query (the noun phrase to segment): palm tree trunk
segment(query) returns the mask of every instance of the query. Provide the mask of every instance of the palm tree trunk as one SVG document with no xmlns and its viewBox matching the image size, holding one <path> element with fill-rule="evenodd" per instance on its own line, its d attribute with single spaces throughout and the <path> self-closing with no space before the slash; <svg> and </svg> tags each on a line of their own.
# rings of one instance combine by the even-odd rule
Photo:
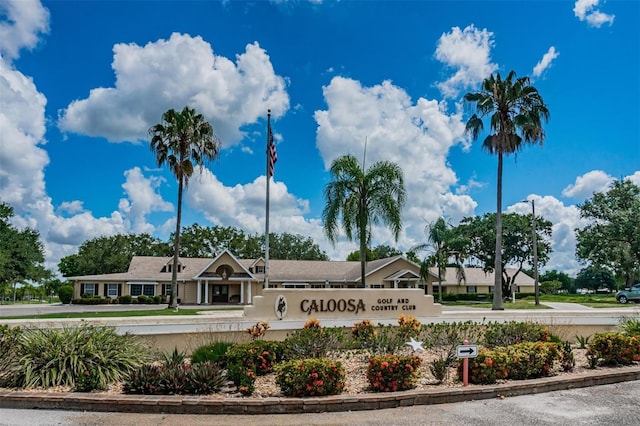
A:
<svg viewBox="0 0 640 426">
<path fill-rule="evenodd" d="M 361 271 L 361 286 L 366 287 L 365 277 L 366 257 L 366 240 L 365 238 L 361 238 L 360 245 L 360 249 Z"/>
<path fill-rule="evenodd" d="M 502 238 L 502 183 L 503 161 L 502 152 L 498 151 L 497 192 L 496 228 L 495 264 L 494 265 L 494 293 L 492 310 L 504 310 L 502 298 Z"/>
<path fill-rule="evenodd" d="M 183 178 L 179 177 L 178 202 L 175 234 L 174 241 L 174 254 L 172 271 L 171 292 L 169 303 L 169 308 L 177 308 L 177 274 L 180 243 L 180 234 L 182 205 L 183 185 Z"/>
</svg>

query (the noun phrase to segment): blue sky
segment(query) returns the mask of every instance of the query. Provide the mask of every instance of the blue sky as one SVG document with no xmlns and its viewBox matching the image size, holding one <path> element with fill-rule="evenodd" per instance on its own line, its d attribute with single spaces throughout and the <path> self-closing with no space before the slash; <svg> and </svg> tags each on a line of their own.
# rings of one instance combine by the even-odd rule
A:
<svg viewBox="0 0 640 426">
<path fill-rule="evenodd" d="M 505 160 L 503 205 L 506 211 L 530 212 L 523 199 L 535 199 L 537 212 L 554 223 L 553 254 L 548 266 L 573 274 L 581 268 L 575 259 L 575 228 L 585 225 L 576 206 L 617 179 L 629 177 L 640 185 L 640 3 L 633 1 L 330 1 L 72 1 L 0 0 L 0 199 L 16 208 L 15 225 L 38 228 L 45 243 L 48 266 L 53 266 L 85 240 L 101 235 L 148 232 L 165 240 L 175 223 L 177 183 L 167 170 L 158 168 L 148 146 L 147 131 L 168 108 L 193 107 L 211 122 L 223 145 L 220 157 L 193 178 L 185 195 L 183 224 L 235 226 L 253 234 L 264 232 L 266 112 L 271 109 L 279 159 L 271 187 L 271 232 L 293 232 L 312 237 L 333 259 L 343 259 L 358 246 L 343 239 L 331 247 L 322 233 L 323 190 L 331 161 L 347 152 L 361 158 L 367 140 L 367 165 L 382 159 L 398 162 L 404 170 L 408 193 L 403 233 L 396 244 L 386 228 L 373 229 L 373 245 L 388 244 L 404 251 L 425 240 L 425 225 L 443 215 L 455 225 L 462 217 L 495 212 L 496 160 L 464 135 L 464 124 L 470 111 L 460 100 L 493 72 L 528 74 L 551 110 L 544 146 L 527 147 Z"/>
</svg>

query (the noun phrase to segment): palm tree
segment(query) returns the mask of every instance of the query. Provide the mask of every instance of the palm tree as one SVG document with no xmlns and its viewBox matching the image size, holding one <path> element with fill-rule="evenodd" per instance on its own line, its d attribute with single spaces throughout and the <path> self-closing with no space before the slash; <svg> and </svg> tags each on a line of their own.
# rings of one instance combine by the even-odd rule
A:
<svg viewBox="0 0 640 426">
<path fill-rule="evenodd" d="M 333 160 L 330 170 L 332 180 L 325 188 L 326 205 L 323 212 L 324 231 L 329 240 L 335 245 L 339 229 L 339 218 L 342 217 L 342 226 L 348 239 L 352 242 L 354 237 L 359 241 L 360 247 L 361 276 L 362 286 L 366 285 L 365 278 L 366 250 L 371 236 L 371 226 L 382 222 L 391 229 L 397 242 L 402 226 L 402 209 L 404 205 L 406 194 L 402 169 L 397 164 L 387 161 L 378 161 L 365 171 L 353 155 L 346 155 Z"/>
<path fill-rule="evenodd" d="M 483 118 L 490 117 L 490 133 L 484 140 L 481 147 L 498 156 L 497 189 L 496 242 L 494 271 L 495 275 L 493 305 L 492 310 L 502 310 L 502 183 L 503 155 L 517 152 L 525 143 L 538 144 L 542 145 L 545 137 L 542 122 L 548 120 L 549 112 L 536 88 L 531 86 L 529 77 L 515 78 L 515 72 L 511 70 L 506 79 L 502 79 L 499 73 L 492 75 L 483 81 L 481 91 L 476 93 L 467 93 L 464 97 L 466 102 L 474 104 L 476 112 L 472 115 L 466 124 L 465 132 L 472 135 L 473 140 L 477 140 L 483 129 Z"/>
<path fill-rule="evenodd" d="M 219 155 L 220 147 L 220 142 L 214 134 L 211 124 L 207 122 L 201 114 L 196 114 L 195 110 L 185 106 L 181 113 L 171 109 L 162 114 L 162 123 L 157 124 L 149 129 L 149 133 L 152 137 L 150 147 L 155 154 L 158 166 L 167 165 L 178 180 L 178 196 L 176 226 L 174 238 L 174 248 L 171 289 L 169 304 L 170 309 L 177 307 L 177 283 L 178 261 L 180 245 L 180 233 L 183 189 L 187 187 L 196 166 L 201 166 L 206 162 L 214 159 Z"/>
<path fill-rule="evenodd" d="M 444 218 L 440 217 L 433 223 L 427 225 L 426 230 L 428 242 L 413 247 L 410 251 L 420 251 L 430 249 L 433 251 L 422 262 L 420 271 L 421 279 L 427 280 L 429 273 L 429 267 L 438 267 L 438 276 L 439 302 L 442 302 L 442 281 L 446 273 L 446 269 L 449 264 L 450 257 L 454 257 L 455 263 L 457 270 L 457 277 L 458 283 L 464 279 L 464 269 L 462 266 L 462 252 L 456 249 L 454 245 L 457 241 L 457 237 L 454 231 L 449 227 Z"/>
</svg>

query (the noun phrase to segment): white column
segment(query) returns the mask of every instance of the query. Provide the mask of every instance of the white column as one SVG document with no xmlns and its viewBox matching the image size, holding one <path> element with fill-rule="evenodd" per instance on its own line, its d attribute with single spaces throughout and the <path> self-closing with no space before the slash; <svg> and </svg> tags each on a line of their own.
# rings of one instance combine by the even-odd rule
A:
<svg viewBox="0 0 640 426">
<path fill-rule="evenodd" d="M 201 280 L 198 280 L 197 283 L 197 304 L 200 305 L 201 303 Z"/>
<path fill-rule="evenodd" d="M 240 304 L 244 304 L 244 293 L 245 281 L 241 281 L 240 286 Z"/>
<path fill-rule="evenodd" d="M 398 287 L 398 281 L 396 280 L 394 280 L 394 288 L 397 289 Z"/>
<path fill-rule="evenodd" d="M 207 279 L 205 282 L 205 304 L 209 304 L 209 282 Z"/>
<path fill-rule="evenodd" d="M 251 281 L 248 281 L 247 284 L 247 304 L 252 304 L 251 287 Z"/>
</svg>

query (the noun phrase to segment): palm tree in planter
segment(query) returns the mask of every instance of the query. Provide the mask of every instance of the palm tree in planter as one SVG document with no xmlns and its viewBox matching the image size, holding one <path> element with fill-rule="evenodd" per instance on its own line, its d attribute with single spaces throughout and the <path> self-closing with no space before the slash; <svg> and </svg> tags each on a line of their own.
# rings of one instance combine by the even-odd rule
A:
<svg viewBox="0 0 640 426">
<path fill-rule="evenodd" d="M 494 272 L 495 274 L 494 291 L 492 310 L 503 310 L 502 297 L 502 182 L 503 156 L 516 152 L 521 149 L 524 143 L 537 144 L 542 144 L 546 135 L 541 124 L 549 119 L 549 111 L 538 91 L 535 87 L 531 86 L 529 77 L 516 78 L 515 72 L 511 71 L 504 80 L 499 73 L 484 80 L 480 91 L 476 93 L 467 93 L 464 97 L 465 101 L 475 105 L 475 112 L 466 123 L 466 133 L 471 135 L 476 141 L 484 129 L 483 118 L 490 117 L 490 134 L 485 137 L 482 147 L 491 153 L 498 155 L 497 186 L 496 239 Z"/>
<path fill-rule="evenodd" d="M 347 237 L 351 241 L 356 238 L 360 244 L 361 284 L 365 286 L 365 271 L 367 246 L 370 241 L 372 225 L 382 222 L 391 229 L 397 242 L 402 226 L 402 210 L 406 198 L 406 194 L 402 169 L 395 163 L 387 161 L 378 161 L 365 171 L 353 155 L 345 155 L 334 160 L 330 168 L 331 180 L 324 189 L 326 203 L 323 213 L 324 231 L 331 243 L 335 244 L 339 230 L 339 219 L 342 218 L 342 226 Z"/>
<path fill-rule="evenodd" d="M 212 125 L 206 121 L 202 114 L 196 114 L 195 110 L 185 106 L 181 113 L 171 109 L 162 114 L 162 123 L 155 125 L 148 130 L 151 137 L 150 148 L 155 154 L 158 166 L 167 165 L 178 181 L 178 195 L 176 225 L 174 240 L 174 247 L 171 288 L 169 303 L 170 308 L 177 308 L 177 278 L 180 243 L 180 236 L 183 189 L 187 187 L 196 166 L 200 166 L 218 157 L 220 150 L 220 143 L 213 131 Z"/>
</svg>

